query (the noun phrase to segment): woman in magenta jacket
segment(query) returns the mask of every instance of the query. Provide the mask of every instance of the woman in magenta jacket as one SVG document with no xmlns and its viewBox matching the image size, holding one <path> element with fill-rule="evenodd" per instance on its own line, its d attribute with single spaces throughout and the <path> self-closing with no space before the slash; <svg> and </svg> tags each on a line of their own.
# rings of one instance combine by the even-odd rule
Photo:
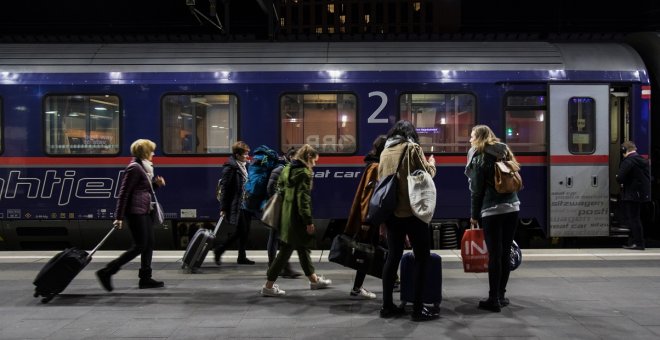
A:
<svg viewBox="0 0 660 340">
<path fill-rule="evenodd" d="M 139 139 L 131 144 L 131 153 L 134 157 L 124 171 L 115 212 L 116 219 L 113 223 L 116 229 L 123 229 L 123 219 L 126 218 L 134 242 L 133 246 L 116 259 L 112 261 L 104 268 L 96 272 L 98 278 L 103 287 L 108 291 L 113 291 L 111 277 L 125 264 L 129 262 L 139 255 L 141 256 L 141 266 L 139 270 L 139 289 L 164 287 L 164 282 L 153 280 L 151 266 L 154 241 L 154 224 L 152 214 L 154 200 L 152 196 L 153 188 L 166 185 L 163 177 L 154 175 L 152 159 L 157 144 L 147 139 Z"/>
</svg>

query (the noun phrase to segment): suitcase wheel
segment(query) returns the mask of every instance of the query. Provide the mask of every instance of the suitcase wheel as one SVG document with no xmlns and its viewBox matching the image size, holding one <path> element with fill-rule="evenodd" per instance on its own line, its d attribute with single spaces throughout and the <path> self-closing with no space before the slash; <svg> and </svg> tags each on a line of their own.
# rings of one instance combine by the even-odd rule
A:
<svg viewBox="0 0 660 340">
<path fill-rule="evenodd" d="M 33 297 L 37 298 L 37 296 L 38 298 L 40 294 L 38 294 L 40 293 L 35 291 L 33 295 Z"/>
</svg>

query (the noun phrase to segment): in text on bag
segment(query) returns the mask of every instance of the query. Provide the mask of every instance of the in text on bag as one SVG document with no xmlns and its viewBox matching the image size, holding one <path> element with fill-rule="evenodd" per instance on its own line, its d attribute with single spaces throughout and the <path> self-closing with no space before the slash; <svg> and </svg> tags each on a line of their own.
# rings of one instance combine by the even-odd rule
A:
<svg viewBox="0 0 660 340">
<path fill-rule="evenodd" d="M 463 263 L 464 272 L 471 272 L 475 273 L 484 272 L 488 272 L 488 264 L 489 256 L 484 236 L 483 229 L 469 229 L 465 231 L 461 241 L 461 255 Z"/>
<path fill-rule="evenodd" d="M 498 193 L 512 193 L 517 192 L 523 189 L 522 179 L 519 173 L 520 167 L 515 161 L 506 161 L 502 160 L 495 163 L 495 171 L 494 180 L 495 188 Z"/>
</svg>

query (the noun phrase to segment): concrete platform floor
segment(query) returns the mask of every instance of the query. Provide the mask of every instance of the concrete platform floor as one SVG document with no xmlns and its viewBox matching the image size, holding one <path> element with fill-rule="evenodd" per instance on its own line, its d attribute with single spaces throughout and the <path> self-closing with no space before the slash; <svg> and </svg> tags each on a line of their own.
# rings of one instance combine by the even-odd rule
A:
<svg viewBox="0 0 660 340">
<path fill-rule="evenodd" d="M 280 298 L 264 298 L 257 293 L 265 280 L 266 251 L 249 252 L 248 257 L 258 262 L 255 266 L 236 265 L 236 252 L 228 252 L 223 258 L 223 265 L 217 268 L 208 257 L 200 274 L 187 274 L 180 269 L 181 251 L 157 251 L 154 255 L 154 277 L 165 281 L 166 288 L 143 290 L 137 288 L 138 262 L 132 262 L 114 277 L 115 290 L 111 293 L 103 291 L 93 273 L 121 252 L 101 250 L 65 291 L 46 305 L 33 296 L 33 278 L 55 251 L 21 252 L 0 252 L 0 339 L 372 339 L 387 338 L 400 339 L 660 339 L 660 249 L 637 251 L 618 249 L 523 249 L 523 265 L 512 274 L 508 290 L 511 305 L 497 314 L 476 309 L 478 300 L 487 296 L 487 274 L 463 273 L 458 250 L 433 251 L 443 256 L 443 297 L 440 320 L 421 323 L 412 322 L 408 316 L 395 319 L 381 319 L 378 315 L 382 292 L 380 280 L 368 276 L 364 286 L 378 295 L 377 300 L 357 301 L 348 299 L 354 272 L 327 261 L 327 252 L 313 251 L 317 272 L 333 279 L 332 289 L 311 291 L 305 278 L 277 280 L 288 295 Z"/>
</svg>

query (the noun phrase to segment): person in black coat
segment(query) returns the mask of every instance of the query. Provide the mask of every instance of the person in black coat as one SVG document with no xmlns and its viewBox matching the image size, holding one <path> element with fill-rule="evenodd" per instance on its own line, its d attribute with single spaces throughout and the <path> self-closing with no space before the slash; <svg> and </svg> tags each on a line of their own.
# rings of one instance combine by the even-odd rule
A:
<svg viewBox="0 0 660 340">
<path fill-rule="evenodd" d="M 640 213 L 642 203 L 650 201 L 650 174 L 648 161 L 638 154 L 636 146 L 632 141 L 627 141 L 622 144 L 622 151 L 624 154 L 624 158 L 621 163 L 616 178 L 617 182 L 621 185 L 621 200 L 623 216 L 623 221 L 631 231 L 631 243 L 622 248 L 634 250 L 645 250 L 645 245 L 641 220 Z"/>
<path fill-rule="evenodd" d="M 252 264 L 256 263 L 246 257 L 246 246 L 249 234 L 251 219 L 250 213 L 243 209 L 245 197 L 244 186 L 248 179 L 247 162 L 250 149 L 248 145 L 242 141 L 238 141 L 232 145 L 232 154 L 229 159 L 223 166 L 223 171 L 220 183 L 220 215 L 225 217 L 227 223 L 236 226 L 236 231 L 224 244 L 218 243 L 214 250 L 214 258 L 217 265 L 221 264 L 221 257 L 229 245 L 238 240 L 238 253 L 237 264 Z"/>
<path fill-rule="evenodd" d="M 108 263 L 106 267 L 98 270 L 96 274 L 102 286 L 108 291 L 113 291 L 111 276 L 118 272 L 121 267 L 139 255 L 141 256 L 141 265 L 139 271 L 139 289 L 164 287 L 164 282 L 153 280 L 151 266 L 154 243 L 154 230 L 152 212 L 154 208 L 152 204 L 154 200 L 152 196 L 153 188 L 166 185 L 163 177 L 154 175 L 152 160 L 156 147 L 155 143 L 147 139 L 138 139 L 130 146 L 131 154 L 135 157 L 126 168 L 122 179 L 115 212 L 114 227 L 120 231 L 123 227 L 123 221 L 126 217 L 134 245 L 116 259 Z"/>
</svg>

